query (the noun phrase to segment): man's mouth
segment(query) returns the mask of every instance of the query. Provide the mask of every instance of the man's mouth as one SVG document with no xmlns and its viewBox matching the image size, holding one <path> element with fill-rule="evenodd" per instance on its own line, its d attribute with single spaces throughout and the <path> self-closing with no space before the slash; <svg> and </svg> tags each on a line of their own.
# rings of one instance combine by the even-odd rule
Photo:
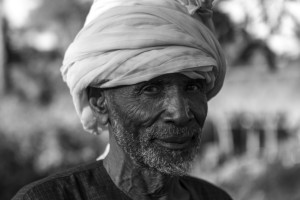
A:
<svg viewBox="0 0 300 200">
<path fill-rule="evenodd" d="M 195 138 L 196 137 L 169 137 L 167 138 L 159 139 L 155 139 L 154 142 L 155 143 L 163 147 L 174 150 L 179 150 L 184 149 L 189 147 L 192 142 Z"/>
</svg>

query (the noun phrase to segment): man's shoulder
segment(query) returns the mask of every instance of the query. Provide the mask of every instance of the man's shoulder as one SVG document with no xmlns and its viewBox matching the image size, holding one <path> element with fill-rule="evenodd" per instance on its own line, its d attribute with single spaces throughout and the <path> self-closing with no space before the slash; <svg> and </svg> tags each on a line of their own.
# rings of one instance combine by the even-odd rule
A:
<svg viewBox="0 0 300 200">
<path fill-rule="evenodd" d="M 197 193 L 205 199 L 222 200 L 232 200 L 232 199 L 228 193 L 224 190 L 217 186 L 207 181 L 202 179 L 189 176 L 186 176 L 182 178 L 182 181 L 186 183 L 188 186 L 190 191 L 191 190 L 195 190 L 191 192 L 193 193 Z"/>
<path fill-rule="evenodd" d="M 65 199 L 86 199 L 84 198 L 79 198 L 86 193 L 85 190 L 96 190 L 96 188 L 99 190 L 104 187 L 109 187 L 111 181 L 104 168 L 102 161 L 99 161 L 87 164 L 78 166 L 55 174 L 27 185 L 20 190 L 14 197 L 13 200 L 18 200 L 47 199 L 58 199 L 56 200 Z"/>
</svg>

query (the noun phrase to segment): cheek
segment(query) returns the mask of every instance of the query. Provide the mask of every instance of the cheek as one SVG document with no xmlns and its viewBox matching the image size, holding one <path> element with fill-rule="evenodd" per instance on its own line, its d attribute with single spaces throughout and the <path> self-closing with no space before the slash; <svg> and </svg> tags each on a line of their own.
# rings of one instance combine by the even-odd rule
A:
<svg viewBox="0 0 300 200">
<path fill-rule="evenodd" d="M 208 109 L 207 101 L 206 98 L 198 98 L 192 101 L 191 101 L 190 105 L 190 109 L 198 123 L 199 123 L 202 127 L 204 123 L 207 115 Z"/>
<path fill-rule="evenodd" d="M 160 112 L 161 105 L 160 101 L 152 100 L 150 101 L 145 99 L 131 100 L 129 99 L 123 103 L 123 109 L 120 109 L 122 117 L 124 121 L 124 125 L 135 129 L 137 128 L 150 126 L 153 123 L 151 123 L 156 117 Z"/>
</svg>

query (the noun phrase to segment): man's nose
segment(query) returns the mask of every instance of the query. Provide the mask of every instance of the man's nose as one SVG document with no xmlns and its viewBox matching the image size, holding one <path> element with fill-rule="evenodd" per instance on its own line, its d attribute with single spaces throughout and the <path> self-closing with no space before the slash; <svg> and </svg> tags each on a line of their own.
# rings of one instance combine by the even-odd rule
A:
<svg viewBox="0 0 300 200">
<path fill-rule="evenodd" d="M 165 111 L 163 116 L 164 122 L 168 123 L 172 123 L 177 126 L 184 126 L 188 124 L 194 117 L 190 109 L 188 101 L 186 97 L 178 91 L 172 91 L 165 100 L 164 105 Z"/>
</svg>

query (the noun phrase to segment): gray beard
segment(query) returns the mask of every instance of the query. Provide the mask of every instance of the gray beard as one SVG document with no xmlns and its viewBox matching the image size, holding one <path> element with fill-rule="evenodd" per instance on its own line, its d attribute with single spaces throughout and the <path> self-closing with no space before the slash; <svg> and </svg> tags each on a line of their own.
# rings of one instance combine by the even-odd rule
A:
<svg viewBox="0 0 300 200">
<path fill-rule="evenodd" d="M 114 119 L 111 124 L 112 128 L 112 133 L 115 137 L 118 144 L 130 157 L 132 161 L 141 167 L 146 168 L 152 170 L 156 170 L 162 173 L 174 176 L 181 176 L 185 175 L 191 170 L 192 162 L 199 151 L 200 147 L 201 130 L 194 128 L 194 129 L 183 127 L 185 128 L 180 128 L 173 126 L 163 127 L 159 127 L 155 125 L 144 129 L 141 134 L 133 130 L 128 130 L 123 126 L 121 121 L 119 120 L 118 116 L 114 116 Z M 194 136 L 195 138 L 189 148 L 181 150 L 173 150 L 165 148 L 154 143 L 151 139 L 156 138 L 162 138 L 170 136 L 184 136 Z"/>
</svg>

